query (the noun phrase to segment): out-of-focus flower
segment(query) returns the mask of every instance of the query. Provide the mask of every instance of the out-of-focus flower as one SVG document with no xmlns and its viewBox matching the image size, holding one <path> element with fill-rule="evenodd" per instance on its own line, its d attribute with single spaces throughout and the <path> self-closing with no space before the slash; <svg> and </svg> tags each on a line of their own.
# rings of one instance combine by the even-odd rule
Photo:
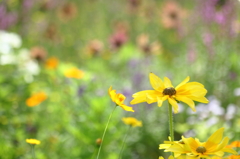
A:
<svg viewBox="0 0 240 159">
<path fill-rule="evenodd" d="M 51 69 L 56 69 L 58 65 L 59 62 L 57 58 L 56 57 L 52 57 L 48 59 L 47 59 L 45 63 L 46 68 Z"/>
<path fill-rule="evenodd" d="M 240 96 L 240 87 L 235 89 L 234 90 L 234 95 L 236 96 Z"/>
<path fill-rule="evenodd" d="M 160 54 L 161 52 L 161 47 L 160 43 L 156 41 L 152 43 L 149 42 L 149 38 L 148 35 L 145 34 L 141 34 L 137 39 L 137 43 L 139 48 L 146 54 Z"/>
<path fill-rule="evenodd" d="M 35 139 L 26 139 L 26 142 L 33 145 L 37 145 L 41 143 L 39 140 Z"/>
<path fill-rule="evenodd" d="M 90 41 L 87 47 L 87 53 L 91 55 L 92 56 L 98 55 L 103 49 L 103 43 L 100 41 L 95 39 L 95 40 Z"/>
<path fill-rule="evenodd" d="M 36 106 L 43 102 L 43 101 L 47 99 L 47 95 L 43 92 L 39 92 L 39 93 L 34 94 L 29 98 L 26 100 L 26 104 L 27 106 L 32 107 Z"/>
<path fill-rule="evenodd" d="M 100 146 L 102 142 L 102 140 L 103 139 L 100 138 L 96 139 L 96 142 L 97 146 Z"/>
<path fill-rule="evenodd" d="M 141 0 L 128 0 L 129 7 L 131 11 L 135 10 L 140 6 L 141 2 Z"/>
<path fill-rule="evenodd" d="M 46 27 L 45 32 L 44 34 L 46 38 L 51 40 L 54 41 L 58 41 L 59 40 L 58 33 L 56 25 L 52 24 L 50 24 Z"/>
<path fill-rule="evenodd" d="M 75 68 L 71 68 L 65 71 L 64 75 L 68 78 L 74 78 L 79 79 L 83 78 L 84 74 L 84 72 L 83 71 L 78 69 L 74 67 Z"/>
<path fill-rule="evenodd" d="M 39 61 L 44 61 L 47 55 L 47 54 L 46 50 L 42 47 L 38 46 L 34 46 L 36 47 L 31 48 L 30 52 L 30 56 L 31 58 L 36 60 Z"/>
<path fill-rule="evenodd" d="M 230 148 L 239 147 L 240 147 L 240 140 L 235 141 L 231 142 L 231 144 L 227 146 Z"/>
<path fill-rule="evenodd" d="M 208 158 L 212 156 L 217 156 L 222 157 L 224 154 L 224 152 L 233 153 L 231 154 L 237 155 L 237 153 L 235 150 L 226 147 L 230 138 L 226 137 L 223 138 L 223 134 L 224 128 L 220 128 L 210 136 L 206 142 L 200 142 L 199 139 L 190 137 L 191 138 L 186 138 L 182 135 L 182 139 L 180 142 L 174 141 L 175 142 L 168 141 L 164 142 L 163 146 L 162 147 L 160 143 L 160 148 L 165 150 L 165 152 L 173 152 L 175 157 L 182 156 L 180 155 L 184 154 L 201 158 Z"/>
<path fill-rule="evenodd" d="M 126 111 L 129 111 L 134 112 L 134 109 L 133 111 L 132 107 L 127 106 L 123 103 L 126 97 L 122 94 L 120 93 L 118 93 L 117 95 L 116 90 L 112 90 L 112 86 L 111 85 L 108 91 L 108 93 L 113 102 L 116 103 L 117 106 L 119 106 Z"/>
<path fill-rule="evenodd" d="M 0 3 L 0 30 L 6 30 L 15 24 L 16 24 L 17 20 L 18 20 L 18 16 L 16 12 L 12 11 L 7 11 L 7 5 L 6 7 L 5 3 Z"/>
<path fill-rule="evenodd" d="M 163 6 L 161 12 L 161 20 L 164 27 L 168 29 L 177 29 L 182 24 L 182 20 L 186 17 L 186 11 L 181 8 L 177 2 L 173 1 L 167 1 Z"/>
<path fill-rule="evenodd" d="M 127 118 L 122 118 L 122 121 L 127 125 L 129 125 L 133 127 L 142 127 L 142 122 L 133 117 L 125 117 Z"/>
<path fill-rule="evenodd" d="M 121 30 L 120 30 L 118 31 L 117 31 L 110 36 L 110 45 L 112 49 L 117 49 L 121 47 L 128 39 L 127 33 L 125 31 Z"/>
<path fill-rule="evenodd" d="M 68 2 L 66 3 L 62 6 L 61 7 L 58 12 L 59 18 L 64 21 L 67 21 L 72 19 L 76 17 L 77 13 L 77 5 L 75 3 L 71 2 Z"/>
<path fill-rule="evenodd" d="M 161 107 L 163 102 L 163 101 L 168 100 L 168 101 L 173 107 L 174 113 L 178 113 L 178 106 L 177 101 L 181 101 L 189 105 L 193 111 L 196 111 L 194 102 L 192 101 L 196 101 L 204 103 L 208 103 L 208 101 L 204 96 L 206 95 L 207 91 L 204 87 L 205 86 L 197 82 L 194 82 L 186 83 L 191 79 L 188 77 L 175 88 L 172 85 L 171 81 L 166 77 L 164 77 L 164 81 L 162 81 L 159 77 L 152 73 L 150 73 L 149 76 L 150 82 L 154 90 L 147 90 L 135 93 L 133 96 L 134 99 L 131 102 L 131 104 L 135 104 L 139 103 L 146 102 L 149 104 L 156 102 L 157 102 L 159 107 Z"/>
<path fill-rule="evenodd" d="M 240 159 L 240 155 L 231 155 L 229 156 L 223 159 Z"/>
<path fill-rule="evenodd" d="M 1 31 L 0 29 L 0 55 L 1 53 L 4 54 L 8 54 L 12 52 L 14 48 L 19 48 L 21 46 L 22 42 L 22 41 L 19 35 L 14 33 L 10 33 L 5 31 Z"/>
</svg>

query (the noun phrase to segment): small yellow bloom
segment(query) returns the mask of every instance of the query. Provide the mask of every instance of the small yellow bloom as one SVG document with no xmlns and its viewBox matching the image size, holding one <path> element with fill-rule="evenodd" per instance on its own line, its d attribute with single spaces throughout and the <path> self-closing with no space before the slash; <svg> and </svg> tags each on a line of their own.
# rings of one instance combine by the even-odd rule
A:
<svg viewBox="0 0 240 159">
<path fill-rule="evenodd" d="M 191 82 L 187 83 L 190 79 L 190 77 L 188 77 L 184 80 L 176 87 L 174 88 L 170 80 L 166 77 L 164 77 L 164 81 L 162 81 L 159 77 L 152 73 L 149 74 L 150 83 L 154 90 L 146 90 L 138 92 L 132 95 L 134 99 L 131 102 L 131 104 L 136 104 L 144 102 L 146 102 L 149 104 L 156 102 L 157 102 L 159 107 L 161 107 L 163 102 L 163 101 L 168 100 L 169 103 L 173 106 L 174 112 L 175 113 L 179 112 L 178 111 L 178 106 L 177 101 L 181 101 L 185 103 L 190 106 L 190 108 L 194 111 L 196 111 L 194 102 L 192 101 L 196 101 L 204 103 L 208 103 L 208 101 L 204 96 L 206 95 L 207 91 L 202 84 L 201 84 L 197 82 Z"/>
<path fill-rule="evenodd" d="M 35 139 L 26 139 L 26 142 L 30 144 L 37 145 L 41 143 L 39 140 Z"/>
<path fill-rule="evenodd" d="M 117 95 L 116 90 L 112 90 L 112 86 L 111 86 L 108 91 L 110 97 L 114 103 L 116 103 L 117 106 L 119 106 L 126 111 L 130 111 L 134 112 L 134 109 L 133 111 L 132 107 L 127 106 L 124 104 L 123 103 L 126 97 L 122 94 L 118 93 Z"/>
<path fill-rule="evenodd" d="M 37 93 L 31 96 L 31 97 L 26 100 L 26 105 L 30 107 L 33 107 L 39 104 L 45 100 L 47 99 L 47 95 L 43 92 L 38 92 L 40 93 Z"/>
<path fill-rule="evenodd" d="M 200 158 L 208 158 L 211 156 L 217 156 L 222 157 L 224 154 L 224 152 L 233 153 L 231 154 L 237 155 L 237 152 L 234 150 L 226 147 L 227 143 L 228 145 L 229 138 L 227 137 L 226 136 L 223 140 L 223 134 L 224 128 L 221 128 L 216 131 L 216 132 L 212 134 L 206 142 L 200 142 L 199 139 L 190 137 L 191 138 L 184 138 L 186 137 L 182 136 L 182 141 L 180 142 L 175 141 L 173 142 L 169 142 L 171 141 L 164 142 L 163 146 L 162 147 L 160 143 L 160 147 L 161 149 L 165 149 L 165 152 L 174 152 L 174 156 L 177 157 L 182 155 L 183 154 L 194 156 L 196 156 Z M 170 145 L 166 145 L 166 143 L 168 144 Z"/>
<path fill-rule="evenodd" d="M 74 78 L 79 79 L 83 78 L 84 72 L 83 71 L 76 68 L 72 68 L 67 70 L 66 70 L 64 74 L 66 77 L 70 78 Z"/>
<path fill-rule="evenodd" d="M 133 127 L 138 127 L 136 126 L 142 127 L 142 122 L 137 120 L 136 118 L 132 117 L 125 117 L 127 118 L 122 118 L 122 121 L 127 125 L 129 125 Z"/>
<path fill-rule="evenodd" d="M 58 65 L 59 62 L 57 58 L 56 57 L 52 57 L 48 59 L 47 60 L 45 63 L 46 68 L 51 69 L 56 69 Z"/>
</svg>

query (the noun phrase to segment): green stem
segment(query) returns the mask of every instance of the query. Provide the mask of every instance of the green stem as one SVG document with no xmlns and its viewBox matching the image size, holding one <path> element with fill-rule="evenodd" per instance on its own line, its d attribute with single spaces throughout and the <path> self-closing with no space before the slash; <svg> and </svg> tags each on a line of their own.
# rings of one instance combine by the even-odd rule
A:
<svg viewBox="0 0 240 159">
<path fill-rule="evenodd" d="M 104 131 L 103 135 L 101 139 L 102 139 L 102 142 L 100 146 L 98 151 L 97 158 L 98 159 L 101 151 L 102 145 L 104 140 L 105 134 L 109 124 L 111 118 L 113 113 L 117 106 L 115 106 L 112 112 L 109 117 L 108 122 L 107 120 L 107 124 Z"/>
<path fill-rule="evenodd" d="M 33 159 L 35 159 L 35 154 L 34 147 L 35 145 L 30 146 L 32 147 L 32 155 Z"/>
<path fill-rule="evenodd" d="M 168 107 L 169 119 L 169 127 L 170 133 L 171 141 L 174 141 L 174 133 L 173 122 L 173 118 L 172 107 L 170 103 L 168 103 Z M 174 156 L 173 152 L 172 155 Z"/>
<path fill-rule="evenodd" d="M 129 133 L 132 126 L 129 126 L 129 127 L 126 134 L 125 135 L 122 145 L 121 150 L 119 155 L 119 159 L 121 159 L 121 158 L 125 144 L 126 139 Z"/>
</svg>

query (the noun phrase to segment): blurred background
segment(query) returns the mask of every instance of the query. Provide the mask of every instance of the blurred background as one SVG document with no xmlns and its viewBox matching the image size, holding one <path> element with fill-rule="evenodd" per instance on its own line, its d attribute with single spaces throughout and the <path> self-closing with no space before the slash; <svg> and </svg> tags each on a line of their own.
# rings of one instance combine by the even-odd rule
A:
<svg viewBox="0 0 240 159">
<path fill-rule="evenodd" d="M 207 104 L 196 103 L 196 114 L 186 104 L 179 104 L 180 112 L 174 115 L 175 139 L 179 140 L 182 134 L 186 137 L 195 136 L 204 142 L 214 132 L 221 127 L 225 127 L 224 136 L 228 136 L 231 142 L 239 139 L 240 129 L 239 107 L 240 101 L 240 64 L 239 60 L 240 21 L 239 12 L 240 2 L 236 0 L 183 0 L 179 1 L 167 0 L 51 0 L 0 0 L 0 147 L 0 159 L 31 159 L 31 146 L 24 141 L 28 138 L 36 138 L 42 142 L 34 147 L 37 159 L 91 159 L 96 157 L 99 146 L 99 139 L 102 135 L 109 116 L 115 105 L 108 96 L 108 90 L 110 86 L 126 96 L 125 104 L 131 106 L 132 94 L 139 91 L 152 89 L 148 76 L 151 71 L 161 78 L 166 76 L 170 78 L 175 86 L 188 76 L 194 81 L 202 83 L 208 91 L 207 98 L 211 101 Z M 157 159 L 160 155 L 169 156 L 159 149 L 159 144 L 166 140 L 169 134 L 168 130 L 167 101 L 160 109 L 156 103 L 150 105 L 143 103 L 132 106 L 135 112 L 127 112 L 119 107 L 115 110 L 106 134 L 100 157 L 106 159 L 113 159 L 118 158 L 124 136 L 127 132 L 128 126 L 121 121 L 122 117 L 134 117 L 143 122 L 143 127 L 132 128 L 127 138 L 123 155 L 123 159 L 141 159 L 146 158 Z M 33 95 L 42 91 L 43 97 L 33 97 Z"/>
</svg>

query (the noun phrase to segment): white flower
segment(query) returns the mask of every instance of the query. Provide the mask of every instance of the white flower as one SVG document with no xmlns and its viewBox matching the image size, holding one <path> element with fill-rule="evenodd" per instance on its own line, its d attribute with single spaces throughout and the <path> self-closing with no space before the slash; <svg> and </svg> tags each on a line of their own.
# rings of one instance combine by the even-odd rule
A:
<svg viewBox="0 0 240 159">
<path fill-rule="evenodd" d="M 22 42 L 20 36 L 14 33 L 9 33 L 5 31 L 1 31 L 0 29 L 0 53 L 4 54 L 8 54 L 11 53 L 13 48 L 19 48 L 21 46 Z"/>
</svg>

